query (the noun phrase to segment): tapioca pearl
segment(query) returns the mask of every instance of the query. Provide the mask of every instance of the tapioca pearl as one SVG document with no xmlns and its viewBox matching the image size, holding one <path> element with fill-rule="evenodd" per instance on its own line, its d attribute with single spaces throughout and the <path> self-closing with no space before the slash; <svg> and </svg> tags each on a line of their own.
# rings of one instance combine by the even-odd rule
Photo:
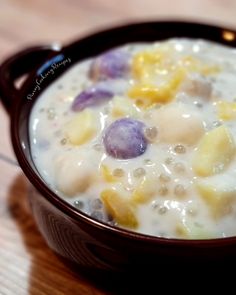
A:
<svg viewBox="0 0 236 295">
<path fill-rule="evenodd" d="M 158 213 L 161 215 L 163 215 L 167 213 L 168 212 L 168 208 L 165 206 L 160 206 L 158 210 Z"/>
<path fill-rule="evenodd" d="M 103 148 L 102 144 L 98 143 L 97 143 L 93 145 L 93 149 L 96 151 L 100 151 L 99 152 L 103 150 Z"/>
<path fill-rule="evenodd" d="M 113 170 L 112 175 L 116 177 L 123 177 L 125 175 L 125 171 L 121 168 L 117 168 Z"/>
<path fill-rule="evenodd" d="M 150 159 L 144 159 L 144 165 L 146 166 L 150 166 L 154 165 L 153 161 Z"/>
<path fill-rule="evenodd" d="M 169 182 L 171 181 L 171 177 L 167 174 L 163 173 L 161 173 L 159 177 L 159 180 L 162 182 L 166 182 L 164 183 Z"/>
<path fill-rule="evenodd" d="M 133 171 L 133 175 L 135 178 L 139 178 L 145 176 L 146 172 L 146 170 L 144 168 L 140 167 L 138 168 Z"/>
<path fill-rule="evenodd" d="M 164 196 L 166 196 L 167 195 L 169 191 L 167 186 L 163 185 L 161 185 L 158 190 L 159 195 Z"/>
<path fill-rule="evenodd" d="M 156 210 L 160 207 L 160 203 L 158 201 L 154 200 L 153 202 L 152 200 L 151 206 L 152 210 Z"/>
<path fill-rule="evenodd" d="M 194 101 L 193 104 L 198 108 L 203 108 L 203 104 L 202 103 L 198 101 Z"/>
<path fill-rule="evenodd" d="M 171 165 L 174 161 L 175 160 L 171 157 L 167 157 L 164 162 L 166 165 Z"/>
<path fill-rule="evenodd" d="M 199 212 L 198 211 L 197 205 L 196 207 L 194 204 L 191 204 L 187 207 L 186 212 L 189 216 L 193 217 L 197 216 Z"/>
<path fill-rule="evenodd" d="M 89 205 L 91 210 L 99 210 L 103 209 L 103 204 L 101 200 L 99 199 L 92 199 L 94 200 L 90 200 Z"/>
<path fill-rule="evenodd" d="M 222 122 L 218 120 L 214 121 L 212 123 L 213 128 L 214 127 L 218 127 L 222 125 Z"/>
<path fill-rule="evenodd" d="M 67 140 L 68 139 L 64 138 L 60 140 L 60 144 L 62 145 L 66 145 L 67 144 Z"/>
<path fill-rule="evenodd" d="M 148 127 L 144 129 L 144 135 L 146 139 L 150 142 L 152 142 L 156 140 L 158 135 L 158 129 L 155 127 Z"/>
<path fill-rule="evenodd" d="M 174 164 L 174 168 L 173 166 L 175 172 L 177 173 L 181 173 L 185 172 L 185 168 L 186 169 L 184 164 L 180 162 L 178 162 Z"/>
<path fill-rule="evenodd" d="M 186 153 L 186 149 L 184 145 L 179 144 L 175 146 L 174 149 L 175 153 L 179 154 L 183 154 Z"/>
<path fill-rule="evenodd" d="M 50 121 L 51 120 L 55 119 L 56 115 L 56 113 L 54 108 L 49 108 L 47 111 L 47 117 Z"/>
<path fill-rule="evenodd" d="M 182 197 L 186 195 L 186 188 L 181 184 L 177 184 L 174 189 L 174 194 L 179 197 Z"/>
<path fill-rule="evenodd" d="M 73 201 L 75 202 L 73 203 L 76 208 L 79 209 L 83 209 L 84 207 L 84 202 L 83 202 L 80 200 L 75 200 L 77 201 Z"/>
</svg>

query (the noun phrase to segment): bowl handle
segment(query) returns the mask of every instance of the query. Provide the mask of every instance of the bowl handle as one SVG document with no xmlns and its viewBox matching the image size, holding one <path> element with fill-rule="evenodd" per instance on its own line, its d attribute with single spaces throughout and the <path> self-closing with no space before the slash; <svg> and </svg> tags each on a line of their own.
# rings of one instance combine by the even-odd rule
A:
<svg viewBox="0 0 236 295">
<path fill-rule="evenodd" d="M 12 56 L 5 60 L 0 67 L 0 95 L 4 106 L 6 110 L 10 113 L 11 106 L 13 101 L 18 95 L 20 88 L 15 85 L 16 80 L 24 75 L 29 73 L 33 70 L 50 56 L 56 52 L 58 52 L 58 48 L 52 45 L 48 46 L 37 46 L 24 49 Z"/>
</svg>

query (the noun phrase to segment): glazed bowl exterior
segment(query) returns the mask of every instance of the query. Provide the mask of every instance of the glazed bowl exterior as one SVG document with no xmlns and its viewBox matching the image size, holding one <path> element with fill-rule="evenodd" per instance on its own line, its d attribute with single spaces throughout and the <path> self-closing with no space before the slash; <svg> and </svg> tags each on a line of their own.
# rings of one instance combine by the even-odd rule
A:
<svg viewBox="0 0 236 295">
<path fill-rule="evenodd" d="M 153 237 L 125 230 L 102 223 L 77 210 L 59 197 L 49 188 L 39 174 L 35 166 L 31 155 L 29 137 L 29 118 L 32 107 L 40 94 L 58 77 L 74 64 L 86 58 L 95 56 L 108 49 L 128 43 L 139 42 L 149 42 L 162 40 L 174 37 L 199 38 L 217 42 L 229 46 L 236 47 L 236 32 L 230 29 L 203 24 L 174 21 L 163 21 L 161 22 L 149 22 L 126 25 L 96 33 L 61 48 L 53 46 L 40 46 L 26 49 L 7 59 L 0 67 L 0 92 L 3 104 L 9 113 L 11 124 L 11 139 L 17 159 L 23 171 L 35 189 L 30 195 L 29 199 L 34 217 L 42 235 L 50 247 L 60 255 L 82 267 L 90 269 L 115 271 L 133 270 L 145 265 L 158 265 L 162 261 L 174 262 L 181 261 L 210 261 L 232 259 L 236 257 L 236 237 L 220 239 L 202 240 L 182 240 Z M 25 81 L 18 89 L 15 85 L 16 80 L 24 75 L 28 75 Z M 55 62 L 58 66 L 53 74 L 49 71 Z M 66 63 L 65 60 L 71 61 Z"/>
</svg>

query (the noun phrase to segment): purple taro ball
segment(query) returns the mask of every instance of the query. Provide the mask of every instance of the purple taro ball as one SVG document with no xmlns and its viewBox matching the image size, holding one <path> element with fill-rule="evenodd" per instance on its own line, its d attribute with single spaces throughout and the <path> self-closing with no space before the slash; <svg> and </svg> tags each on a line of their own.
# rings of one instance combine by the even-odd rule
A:
<svg viewBox="0 0 236 295">
<path fill-rule="evenodd" d="M 130 56 L 129 56 L 128 52 L 123 51 L 118 49 L 116 50 L 109 51 L 99 56 L 92 62 L 90 70 L 90 75 L 93 80 L 101 80 L 112 79 L 121 78 L 125 76 L 128 72 L 129 70 L 129 60 Z"/>
<path fill-rule="evenodd" d="M 112 123 L 107 129 L 105 133 L 104 140 L 104 145 L 107 153 L 114 158 L 121 159 L 129 159 L 137 157 L 143 154 L 146 150 L 147 146 L 147 142 L 145 138 L 143 133 L 144 125 L 142 122 L 132 119 L 128 118 L 122 118 Z"/>
<path fill-rule="evenodd" d="M 102 85 L 97 84 L 97 85 L 91 87 L 81 92 L 74 100 L 72 104 L 72 110 L 75 111 L 81 111 L 86 108 L 89 107 L 96 106 L 106 101 L 111 99 L 114 95 L 114 94 L 111 90 L 107 88 Z"/>
</svg>

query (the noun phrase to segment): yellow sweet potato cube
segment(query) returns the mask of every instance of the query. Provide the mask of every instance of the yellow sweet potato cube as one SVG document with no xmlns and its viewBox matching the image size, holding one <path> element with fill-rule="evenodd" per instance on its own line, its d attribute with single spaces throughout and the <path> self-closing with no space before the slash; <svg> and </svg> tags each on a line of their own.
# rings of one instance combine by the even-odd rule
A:
<svg viewBox="0 0 236 295">
<path fill-rule="evenodd" d="M 218 102 L 217 103 L 217 110 L 219 119 L 226 121 L 235 119 L 236 117 L 236 102 L 232 102 L 220 101 Z"/>
<path fill-rule="evenodd" d="M 201 196 L 206 203 L 209 207 L 212 215 L 216 218 L 223 216 L 230 212 L 232 205 L 236 200 L 236 185 L 234 177 L 224 174 L 226 175 L 217 175 L 207 178 L 198 180 L 196 183 L 196 187 Z"/>
<path fill-rule="evenodd" d="M 153 83 L 149 82 L 143 82 L 135 84 L 134 86 L 129 89 L 128 94 L 129 97 L 143 102 L 143 107 L 148 107 L 154 104 L 159 103 L 165 103 L 169 102 L 173 99 L 176 92 L 178 88 L 184 79 L 186 74 L 186 73 L 185 69 L 181 67 L 177 69 L 168 77 L 166 82 L 161 84 L 162 85 L 154 85 Z"/>
<path fill-rule="evenodd" d="M 232 136 L 230 132 L 226 127 L 222 125 L 205 134 L 200 141 L 197 149 L 194 156 L 193 161 L 193 171 L 199 176 L 208 176 L 219 173 L 224 170 L 233 158 L 235 154 L 235 144 Z"/>
<path fill-rule="evenodd" d="M 133 59 L 132 62 L 132 72 L 135 78 L 141 80 L 147 79 L 152 75 L 156 68 L 156 67 L 160 67 L 160 65 L 163 61 L 165 56 L 164 52 L 160 51 L 161 50 L 157 50 L 155 51 L 144 51 L 136 54 Z"/>
<path fill-rule="evenodd" d="M 108 189 L 101 192 L 101 199 L 103 202 L 107 211 L 118 223 L 118 224 L 132 228 L 136 228 L 138 225 L 138 221 L 136 216 L 135 207 L 130 200 L 127 200 L 119 195 L 115 190 L 111 189 Z"/>
<path fill-rule="evenodd" d="M 140 183 L 134 191 L 132 195 L 132 199 L 135 203 L 139 204 L 140 203 L 145 203 L 149 201 L 150 199 L 154 197 L 157 192 L 158 187 L 157 183 L 157 179 L 154 177 L 145 177 Z"/>
<path fill-rule="evenodd" d="M 95 135 L 96 135 L 98 122 L 97 123 L 96 117 L 92 111 L 88 109 L 87 109 L 83 111 L 75 115 L 75 116 L 71 121 L 66 124 L 65 129 L 65 134 L 66 136 L 73 145 L 80 145 L 85 143 L 92 139 Z"/>
</svg>

